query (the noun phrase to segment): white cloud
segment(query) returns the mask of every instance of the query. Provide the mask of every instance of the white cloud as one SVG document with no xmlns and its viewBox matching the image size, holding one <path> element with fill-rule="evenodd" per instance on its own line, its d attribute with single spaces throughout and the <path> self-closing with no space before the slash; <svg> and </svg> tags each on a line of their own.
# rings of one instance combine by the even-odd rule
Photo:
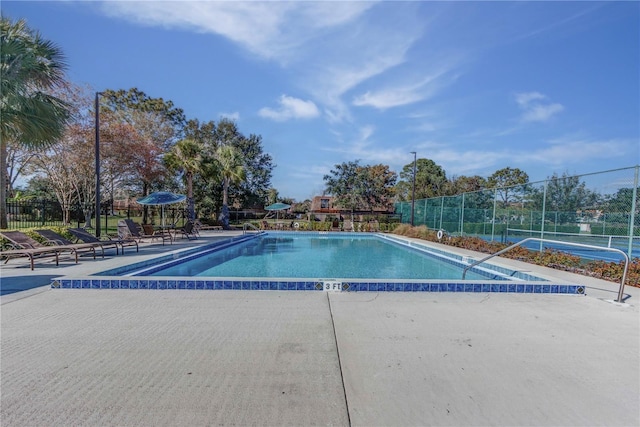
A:
<svg viewBox="0 0 640 427">
<path fill-rule="evenodd" d="M 371 27 L 360 31 L 355 30 L 340 34 L 342 41 L 336 40 L 329 50 L 321 52 L 314 60 L 314 66 L 302 68 L 300 77 L 303 81 L 303 85 L 312 93 L 314 97 L 325 105 L 326 112 L 330 122 L 334 123 L 350 119 L 349 110 L 342 98 L 344 94 L 366 81 L 406 62 L 406 54 L 418 35 L 405 33 L 389 34 L 384 32 L 376 33 Z M 363 36 L 360 32 L 364 32 L 368 36 Z"/>
<path fill-rule="evenodd" d="M 375 130 L 375 127 L 371 125 L 363 126 L 360 130 L 360 140 L 363 141 L 367 141 L 373 134 Z"/>
<path fill-rule="evenodd" d="M 240 118 L 240 113 L 236 111 L 237 112 L 225 113 L 220 113 L 220 117 L 229 119 L 233 121 L 238 121 Z"/>
<path fill-rule="evenodd" d="M 547 122 L 551 117 L 564 110 L 564 106 L 558 103 L 551 103 L 546 96 L 538 92 L 530 92 L 526 93 L 519 93 L 515 95 L 516 101 L 523 112 L 520 118 L 523 122 Z"/>
<path fill-rule="evenodd" d="M 319 116 L 319 111 L 316 105 L 311 101 L 307 101 L 285 95 L 281 95 L 279 102 L 279 108 L 275 109 L 265 107 L 260 109 L 258 113 L 260 116 L 278 121 L 285 121 L 291 119 L 307 119 Z"/>
<path fill-rule="evenodd" d="M 409 88 L 395 88 L 397 89 L 384 90 L 373 93 L 369 91 L 353 99 L 353 105 L 358 106 L 369 106 L 383 110 L 392 107 L 410 104 L 422 100 L 422 96 Z"/>
<path fill-rule="evenodd" d="M 516 101 L 522 108 L 526 108 L 532 101 L 538 101 L 546 99 L 546 96 L 538 92 L 530 92 L 528 93 L 519 93 L 515 95 Z"/>
<path fill-rule="evenodd" d="M 634 145 L 627 142 L 615 139 L 609 140 L 589 140 L 584 138 L 574 137 L 564 137 L 549 141 L 549 144 L 534 151 L 529 155 L 529 159 L 532 161 L 559 166 L 563 166 L 569 164 L 579 164 L 584 162 L 607 158 L 625 157 L 629 147 Z"/>
<path fill-rule="evenodd" d="M 353 105 L 360 106 L 370 106 L 382 110 L 389 108 L 411 104 L 431 97 L 455 77 L 450 75 L 453 64 L 435 71 L 430 75 L 417 79 L 413 82 L 395 85 L 391 85 L 373 92 L 369 91 L 354 98 Z"/>
<path fill-rule="evenodd" d="M 551 117 L 557 113 L 562 112 L 565 108 L 560 104 L 555 103 L 553 104 L 539 105 L 535 105 L 528 107 L 522 116 L 522 120 L 526 122 L 543 122 L 548 121 Z"/>
<path fill-rule="evenodd" d="M 301 46 L 309 37 L 324 29 L 342 25 L 356 18 L 372 6 L 373 2 L 316 2 L 198 1 L 181 2 L 165 1 L 111 1 L 103 3 L 103 13 L 146 25 L 188 29 L 203 33 L 212 33 L 226 37 L 258 56 L 285 62 L 291 57 L 291 53 Z"/>
</svg>

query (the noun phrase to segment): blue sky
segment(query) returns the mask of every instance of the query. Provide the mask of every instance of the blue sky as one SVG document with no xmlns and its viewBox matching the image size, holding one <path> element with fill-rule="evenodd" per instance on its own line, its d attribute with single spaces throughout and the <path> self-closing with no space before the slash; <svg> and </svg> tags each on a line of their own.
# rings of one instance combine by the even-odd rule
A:
<svg viewBox="0 0 640 427">
<path fill-rule="evenodd" d="M 98 90 L 138 88 L 151 96 L 172 100 L 188 117 L 206 121 L 228 117 L 236 120 L 242 133 L 262 135 L 264 150 L 273 156 L 275 166 L 272 182 L 280 195 L 301 201 L 323 192 L 323 176 L 339 163 L 360 159 L 362 164 L 385 164 L 397 172 L 413 161 L 412 151 L 441 165 L 449 177 L 475 174 L 486 177 L 504 167 L 522 168 L 534 182 L 557 173 L 584 174 L 640 164 L 640 2 L 227 2 L 114 1 L 108 2 L 4 2 L 1 14 L 13 19 L 25 18 L 30 26 L 61 47 L 67 58 L 69 80 Z"/>
</svg>

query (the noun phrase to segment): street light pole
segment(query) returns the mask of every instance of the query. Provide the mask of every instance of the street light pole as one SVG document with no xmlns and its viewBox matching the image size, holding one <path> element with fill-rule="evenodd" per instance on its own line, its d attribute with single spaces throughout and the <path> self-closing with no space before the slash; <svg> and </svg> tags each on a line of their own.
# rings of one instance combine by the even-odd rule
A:
<svg viewBox="0 0 640 427">
<path fill-rule="evenodd" d="M 95 99 L 95 219 L 96 223 L 95 227 L 96 233 L 96 237 L 100 237 L 101 233 L 100 216 L 101 205 L 100 200 L 100 133 L 99 110 L 100 109 L 99 102 L 99 97 L 103 92 L 96 92 Z"/>
<path fill-rule="evenodd" d="M 411 226 L 414 226 L 414 222 L 415 202 L 415 198 L 416 176 L 416 153 L 415 151 L 410 153 L 414 155 L 413 170 L 413 178 L 412 193 L 411 214 Z"/>
</svg>

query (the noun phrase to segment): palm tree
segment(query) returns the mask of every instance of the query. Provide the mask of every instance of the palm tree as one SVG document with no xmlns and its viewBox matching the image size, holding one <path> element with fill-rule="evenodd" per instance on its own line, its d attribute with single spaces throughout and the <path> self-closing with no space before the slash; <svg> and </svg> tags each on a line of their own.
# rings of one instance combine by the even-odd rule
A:
<svg viewBox="0 0 640 427">
<path fill-rule="evenodd" d="M 24 19 L 14 23 L 3 17 L 0 21 L 0 112 L 2 118 L 0 125 L 0 229 L 7 229 L 6 191 L 7 187 L 7 142 L 12 141 L 29 148 L 45 147 L 53 143 L 63 135 L 69 115 L 68 105 L 59 98 L 46 93 L 64 84 L 64 70 L 66 66 L 62 52 L 55 44 L 42 38 L 39 33 L 28 28 Z"/>
<path fill-rule="evenodd" d="M 223 201 L 222 212 L 219 219 L 222 223 L 224 229 L 229 229 L 228 189 L 230 185 L 239 183 L 247 179 L 241 152 L 236 147 L 229 145 L 220 145 L 216 151 L 216 161 L 218 165 L 219 174 L 222 178 L 223 190 Z"/>
<path fill-rule="evenodd" d="M 201 171 L 201 166 L 202 158 L 200 154 L 203 146 L 196 141 L 191 139 L 182 139 L 165 155 L 164 161 L 169 169 L 182 173 L 187 187 L 187 195 L 188 215 L 191 220 L 195 220 L 195 212 L 193 194 L 193 178 L 195 174 Z"/>
</svg>

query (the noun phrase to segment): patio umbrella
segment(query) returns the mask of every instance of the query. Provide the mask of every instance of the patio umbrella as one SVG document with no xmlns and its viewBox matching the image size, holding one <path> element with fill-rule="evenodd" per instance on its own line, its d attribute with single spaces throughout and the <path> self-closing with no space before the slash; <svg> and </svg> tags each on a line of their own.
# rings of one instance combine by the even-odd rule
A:
<svg viewBox="0 0 640 427">
<path fill-rule="evenodd" d="M 276 215 L 278 215 L 278 213 L 277 211 L 289 209 L 291 206 L 287 204 L 283 203 L 275 203 L 271 205 L 266 207 L 265 206 L 265 210 L 272 211 L 276 211 Z"/>
<path fill-rule="evenodd" d="M 144 205 L 160 205 L 162 208 L 162 225 L 163 229 L 165 226 L 164 209 L 164 205 L 172 204 L 184 201 L 187 197 L 184 195 L 177 194 L 170 192 L 165 192 L 161 191 L 152 193 L 145 197 L 138 200 L 137 199 L 137 203 Z"/>
</svg>

